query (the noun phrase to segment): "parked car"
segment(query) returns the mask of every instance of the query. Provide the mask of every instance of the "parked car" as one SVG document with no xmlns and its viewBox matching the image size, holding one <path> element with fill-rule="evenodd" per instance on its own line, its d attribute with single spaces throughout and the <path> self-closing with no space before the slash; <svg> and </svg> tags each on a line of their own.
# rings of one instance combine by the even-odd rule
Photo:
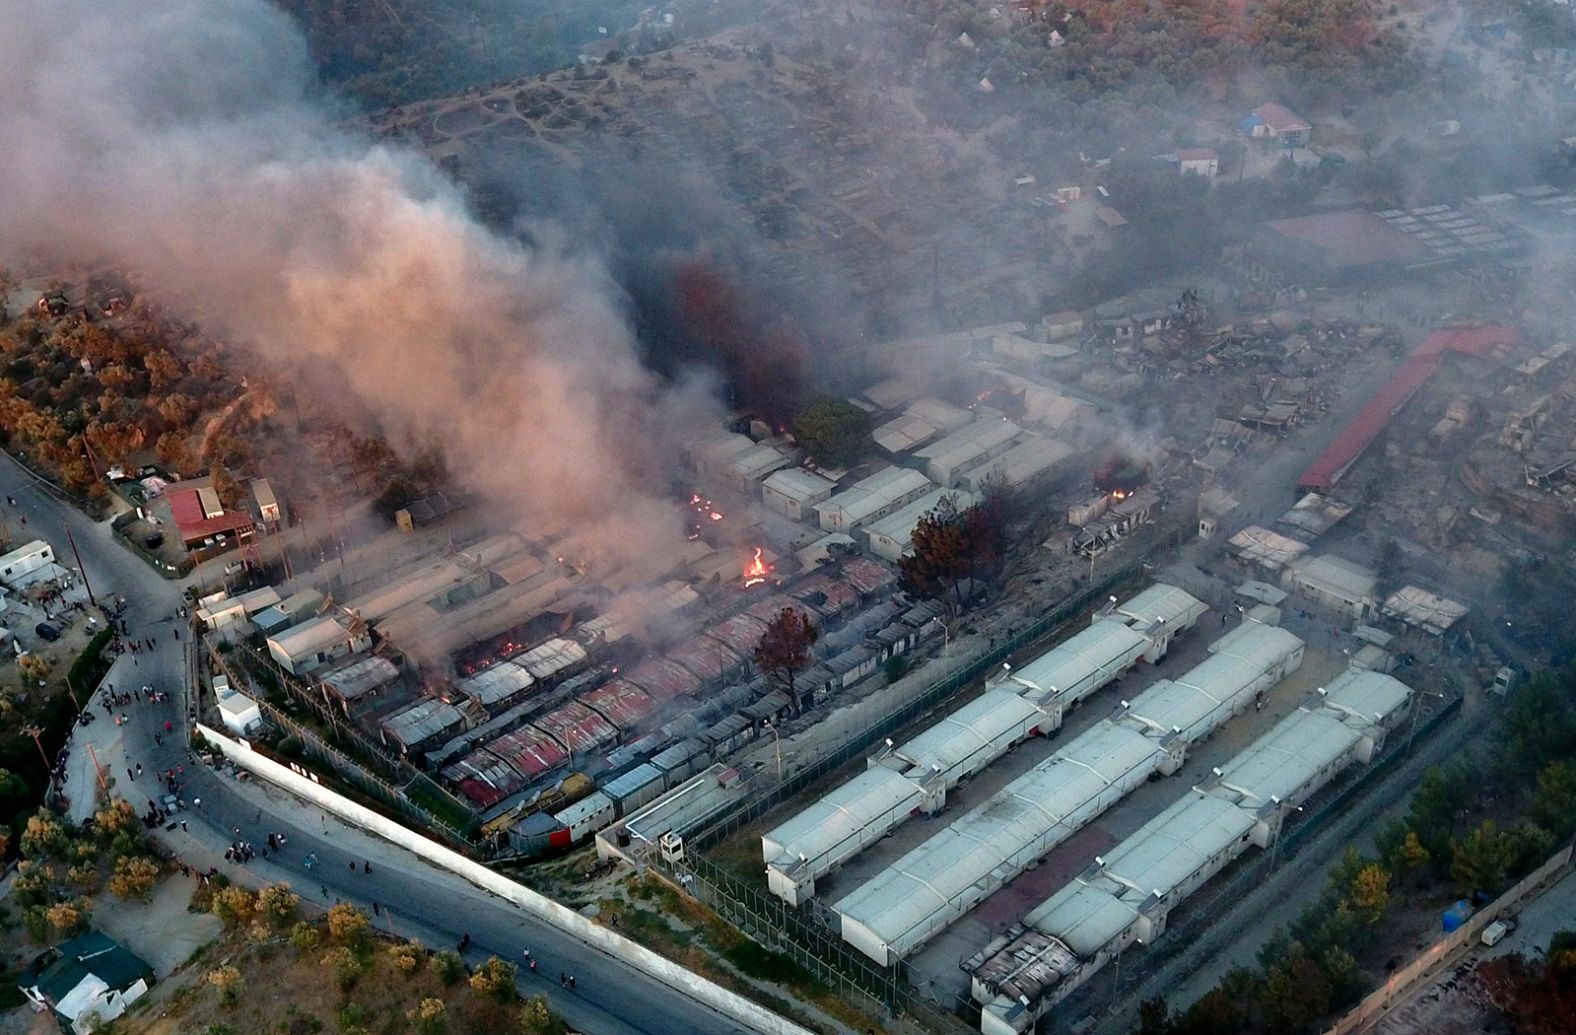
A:
<svg viewBox="0 0 1576 1035">
<path fill-rule="evenodd" d="M 61 636 L 61 632 L 53 626 L 47 623 L 39 623 L 35 628 L 35 633 L 44 640 L 53 642 L 58 640 Z"/>
</svg>

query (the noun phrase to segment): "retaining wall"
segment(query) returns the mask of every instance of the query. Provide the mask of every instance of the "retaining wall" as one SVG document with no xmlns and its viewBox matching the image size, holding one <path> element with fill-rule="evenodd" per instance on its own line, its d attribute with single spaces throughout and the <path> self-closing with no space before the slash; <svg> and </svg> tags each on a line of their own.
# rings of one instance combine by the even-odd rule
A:
<svg viewBox="0 0 1576 1035">
<path fill-rule="evenodd" d="M 234 763 L 347 821 L 406 849 L 571 934 L 587 944 L 628 963 L 657 980 L 763 1035 L 812 1035 L 806 1029 L 710 981 L 555 902 L 464 857 L 438 843 L 328 789 L 200 722 L 195 729 Z"/>
</svg>

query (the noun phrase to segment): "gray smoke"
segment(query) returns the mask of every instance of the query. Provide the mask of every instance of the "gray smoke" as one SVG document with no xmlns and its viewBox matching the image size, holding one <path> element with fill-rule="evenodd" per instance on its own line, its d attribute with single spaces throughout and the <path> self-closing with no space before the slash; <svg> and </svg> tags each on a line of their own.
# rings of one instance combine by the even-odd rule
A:
<svg viewBox="0 0 1576 1035">
<path fill-rule="evenodd" d="M 304 43 L 286 16 L 260 0 L 11 0 L 0 49 L 0 257 L 42 253 L 63 262 L 122 264 L 139 275 L 152 294 L 215 332 L 249 345 L 276 373 L 321 384 L 326 380 L 397 433 L 447 443 L 451 468 L 471 487 L 519 509 L 522 526 L 569 523 L 603 530 L 610 549 L 636 553 L 680 537 L 676 513 L 662 501 L 665 458 L 714 411 L 703 387 L 660 382 L 641 365 L 606 272 L 592 258 L 538 241 L 532 251 L 486 231 L 469 215 L 457 191 L 418 155 L 380 145 L 335 124 L 329 104 L 316 95 Z"/>
</svg>

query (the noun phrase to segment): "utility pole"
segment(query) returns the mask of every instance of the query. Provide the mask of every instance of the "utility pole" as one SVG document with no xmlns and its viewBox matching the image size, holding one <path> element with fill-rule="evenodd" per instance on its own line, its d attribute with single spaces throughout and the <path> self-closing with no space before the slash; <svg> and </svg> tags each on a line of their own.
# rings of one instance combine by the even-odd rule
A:
<svg viewBox="0 0 1576 1035">
<path fill-rule="evenodd" d="M 783 777 L 781 748 L 779 732 L 771 720 L 765 719 L 762 724 L 773 733 L 775 750 L 777 780 L 779 784 L 782 782 Z"/>
<path fill-rule="evenodd" d="M 91 602 L 95 608 L 99 606 L 92 590 L 90 582 L 74 541 L 68 524 L 65 529 L 69 544 L 86 588 Z"/>
<path fill-rule="evenodd" d="M 53 767 L 41 743 L 42 728 L 34 724 L 27 724 L 22 727 L 22 732 L 33 739 L 45 767 L 46 772 L 53 772 Z"/>
<path fill-rule="evenodd" d="M 99 760 L 93 744 L 88 740 L 87 747 L 95 768 L 97 780 L 104 797 L 108 799 L 110 793 L 103 766 Z"/>
</svg>

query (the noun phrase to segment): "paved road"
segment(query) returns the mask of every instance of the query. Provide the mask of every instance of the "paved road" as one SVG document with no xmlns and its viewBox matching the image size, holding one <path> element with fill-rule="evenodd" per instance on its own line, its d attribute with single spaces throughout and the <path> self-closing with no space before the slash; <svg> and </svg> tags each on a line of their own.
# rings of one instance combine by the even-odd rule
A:
<svg viewBox="0 0 1576 1035">
<path fill-rule="evenodd" d="M 521 991 L 544 994 L 573 1027 L 597 1035 L 666 1035 L 677 1032 L 730 1035 L 743 1027 L 612 957 L 385 842 L 372 838 L 281 792 L 238 780 L 194 763 L 181 738 L 186 636 L 177 641 L 174 614 L 181 601 L 181 585 L 166 581 L 113 541 L 107 525 L 99 525 L 60 501 L 9 456 L 0 455 L 0 497 L 16 496 L 19 507 L 9 509 L 13 529 L 47 538 L 65 554 L 64 528 L 73 533 L 88 580 L 101 601 L 117 593 L 125 598 L 129 637 L 154 640 L 154 649 L 119 656 L 104 683 L 123 693 L 147 685 L 172 691 L 168 703 L 135 702 L 118 709 L 129 721 L 118 727 L 105 709 L 106 689 L 96 692 L 89 706 L 98 717 L 74 738 L 67 785 L 75 815 L 91 812 L 93 784 L 100 778 L 87 745 L 91 743 L 111 790 L 141 810 L 166 791 L 154 774 L 184 766 L 179 794 L 189 807 L 179 814 L 188 827 L 159 835 L 184 860 L 205 867 L 213 865 L 245 884 L 288 880 L 309 899 L 321 903 L 343 900 L 380 905 L 379 926 L 439 946 L 454 946 L 465 932 L 474 939 L 468 956 L 473 964 L 492 954 L 518 962 L 525 947 L 541 960 L 539 976 L 522 969 Z M 288 840 L 283 855 L 240 868 L 223 860 L 224 849 L 238 838 L 264 848 L 268 833 L 284 833 Z M 558 987 L 559 970 L 576 975 L 574 992 Z M 314 853 L 319 863 L 309 871 L 302 861 Z M 139 778 L 126 768 L 141 763 L 145 769 Z"/>
</svg>

